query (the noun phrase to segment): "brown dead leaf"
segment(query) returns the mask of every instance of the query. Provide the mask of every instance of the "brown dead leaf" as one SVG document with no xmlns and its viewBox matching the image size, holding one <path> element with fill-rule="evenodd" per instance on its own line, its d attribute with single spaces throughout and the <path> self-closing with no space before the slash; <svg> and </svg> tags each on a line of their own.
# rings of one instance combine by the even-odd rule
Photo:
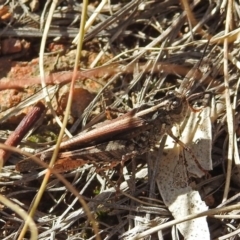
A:
<svg viewBox="0 0 240 240">
<path fill-rule="evenodd" d="M 77 168 L 78 167 L 82 166 L 87 163 L 86 162 L 86 161 L 80 159 L 76 160 L 73 160 L 69 158 L 70 159 L 61 159 L 57 160 L 54 166 L 54 170 L 58 171 L 59 172 L 63 172 L 72 170 Z"/>
<path fill-rule="evenodd" d="M 88 91 L 88 90 L 81 88 L 75 88 L 73 94 L 73 100 L 71 110 L 71 116 L 75 118 L 76 118 L 80 117 L 85 108 L 87 107 L 94 97 L 95 96 Z M 58 112 L 59 114 L 63 114 L 67 104 L 67 100 L 69 95 L 69 93 L 67 90 L 61 97 L 59 101 L 59 105 Z"/>
</svg>

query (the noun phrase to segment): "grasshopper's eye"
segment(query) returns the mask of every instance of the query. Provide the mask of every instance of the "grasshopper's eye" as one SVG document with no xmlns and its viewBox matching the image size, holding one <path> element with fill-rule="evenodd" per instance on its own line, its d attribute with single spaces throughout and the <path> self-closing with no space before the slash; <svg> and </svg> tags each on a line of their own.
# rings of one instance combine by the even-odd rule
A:
<svg viewBox="0 0 240 240">
<path fill-rule="evenodd" d="M 169 97 L 174 96 L 174 92 L 172 91 L 168 91 L 167 94 Z"/>
<path fill-rule="evenodd" d="M 172 109 L 174 109 L 180 106 L 181 104 L 181 103 L 180 99 L 174 99 L 176 100 L 172 101 L 171 106 Z"/>
<path fill-rule="evenodd" d="M 174 106 L 178 106 L 179 105 L 179 101 L 176 101 L 176 100 L 172 102 L 173 107 Z"/>
</svg>

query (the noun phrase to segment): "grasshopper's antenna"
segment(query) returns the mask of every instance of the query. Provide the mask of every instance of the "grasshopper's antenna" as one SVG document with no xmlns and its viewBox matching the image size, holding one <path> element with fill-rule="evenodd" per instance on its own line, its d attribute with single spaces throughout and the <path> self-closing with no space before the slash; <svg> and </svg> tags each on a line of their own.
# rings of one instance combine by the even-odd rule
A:
<svg viewBox="0 0 240 240">
<path fill-rule="evenodd" d="M 204 49 L 203 53 L 200 59 L 187 74 L 183 80 L 179 88 L 179 92 L 181 93 L 185 93 L 188 97 L 191 93 L 195 88 L 195 86 L 192 90 L 192 87 L 194 83 L 195 76 L 201 74 L 199 70 L 199 68 L 202 62 L 208 47 L 210 42 L 210 40 L 209 39 L 204 48 Z"/>
</svg>

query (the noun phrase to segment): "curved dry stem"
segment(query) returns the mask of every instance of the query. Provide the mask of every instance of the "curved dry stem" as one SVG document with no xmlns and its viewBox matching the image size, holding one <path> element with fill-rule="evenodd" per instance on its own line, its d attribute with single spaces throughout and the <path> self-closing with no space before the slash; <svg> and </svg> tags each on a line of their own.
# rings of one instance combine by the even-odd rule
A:
<svg viewBox="0 0 240 240">
<path fill-rule="evenodd" d="M 229 81 L 228 64 L 228 40 L 227 37 L 224 41 L 224 57 L 223 62 L 224 66 L 224 74 L 225 94 L 226 108 L 227 116 L 228 136 L 229 136 L 228 147 L 228 154 L 227 158 L 228 162 L 227 169 L 226 182 L 224 190 L 223 201 L 222 199 L 223 202 L 227 200 L 229 189 L 231 177 L 232 166 L 232 162 L 234 147 L 234 127 L 233 110 L 230 97 Z M 232 3 L 232 1 L 228 1 L 227 13 L 225 29 L 225 34 L 229 33 L 231 23 Z"/>
<path fill-rule="evenodd" d="M 199 213 L 192 214 L 185 217 L 181 219 L 173 220 L 159 226 L 153 227 L 150 229 L 140 234 L 133 238 L 130 238 L 130 240 L 136 240 L 150 235 L 161 230 L 165 229 L 177 224 L 194 219 L 207 216 L 213 216 L 218 214 L 222 214 L 224 212 L 229 212 L 235 210 L 240 209 L 240 205 L 239 204 L 235 204 L 237 205 L 234 205 L 226 207 L 213 209 Z"/>
<path fill-rule="evenodd" d="M 44 94 L 45 94 L 46 103 L 48 104 L 49 108 L 53 110 L 52 106 L 51 105 L 50 100 L 46 86 L 46 84 L 44 78 L 44 58 L 43 60 L 45 46 L 46 44 L 47 34 L 49 30 L 52 19 L 53 13 L 57 5 L 58 1 L 53 1 L 51 5 L 49 13 L 44 30 L 40 48 L 39 64 L 41 81 L 42 86 Z M 33 217 L 38 206 L 45 189 L 48 180 L 50 175 L 50 172 L 48 171 L 45 176 L 45 178 L 44 178 L 40 189 L 29 213 L 29 217 Z M 28 219 L 25 223 L 23 228 L 19 236 L 19 240 L 23 239 L 27 230 Z"/>
<path fill-rule="evenodd" d="M 13 210 L 16 213 L 25 221 L 27 221 L 28 218 L 28 226 L 30 230 L 31 234 L 30 240 L 33 240 L 38 239 L 38 230 L 36 225 L 31 217 L 29 218 L 28 214 L 21 208 L 16 204 L 15 204 L 6 198 L 4 196 L 0 195 L 0 202 L 1 202 L 6 206 Z"/>
<path fill-rule="evenodd" d="M 58 3 L 58 0 L 56 0 L 52 2 L 48 15 L 46 23 L 44 28 L 43 35 L 41 41 L 39 56 L 39 64 L 40 78 L 42 87 L 46 102 L 50 110 L 56 120 L 56 121 L 61 128 L 63 125 L 58 117 L 55 112 L 51 103 L 51 102 L 48 91 L 46 87 L 45 75 L 44 66 L 44 53 L 47 39 L 54 11 Z M 71 133 L 66 129 L 65 128 L 65 133 L 66 133 L 68 137 L 72 137 Z"/>
<path fill-rule="evenodd" d="M 91 222 L 92 222 L 95 233 L 98 236 L 98 230 L 96 226 L 95 220 L 90 211 L 85 201 L 75 188 L 73 187 L 71 183 L 70 183 L 60 174 L 54 169 L 49 167 L 46 163 L 43 162 L 35 156 L 29 153 L 14 147 L 11 147 L 0 143 L 0 148 L 10 151 L 25 155 L 26 156 L 30 158 L 37 163 L 48 170 L 50 174 L 54 174 L 66 187 L 67 189 L 77 197 L 80 203 L 85 211 L 87 216 Z M 28 214 L 28 219 L 31 219 L 29 215 Z M 27 223 L 28 225 L 29 221 L 26 221 L 25 224 Z M 23 239 L 19 237 L 18 239 Z M 97 236 L 96 238 L 99 239 Z"/>
<path fill-rule="evenodd" d="M 32 207 L 30 211 L 29 215 L 31 218 L 34 214 L 38 206 L 43 194 L 50 176 L 52 172 L 52 166 L 53 166 L 56 159 L 61 141 L 66 127 L 67 121 L 71 106 L 73 92 L 74 84 L 76 78 L 76 74 L 75 74 L 74 74 L 68 101 L 67 105 L 66 114 L 63 123 L 63 125 L 60 132 L 56 146 L 56 148 L 51 159 L 49 166 L 49 168 L 43 180 L 40 188 Z M 83 40 L 84 30 L 84 26 L 86 17 L 87 5 L 88 1 L 85 1 L 83 7 L 82 19 L 80 29 L 80 36 L 81 36 L 78 47 L 78 53 L 76 59 L 75 69 L 75 73 L 77 72 L 78 61 L 80 58 L 80 54 Z M 47 32 L 49 28 L 50 23 L 53 12 L 57 5 L 57 1 L 53 1 L 49 15 L 48 14 L 47 26 L 45 30 L 47 34 Z M 28 218 L 19 237 L 19 240 L 23 238 L 27 230 Z M 96 238 L 99 239 L 98 230 L 97 226 L 93 220 L 93 228 L 96 235 Z M 43 37 L 41 48 L 42 52 L 43 54 L 46 39 L 46 34 L 44 39 Z M 44 87 L 45 87 L 44 80 L 44 73 L 41 68 L 40 73 L 43 86 Z M 92 219 L 90 214 L 88 214 L 90 219 Z M 40 59 L 40 61 L 42 65 L 43 67 L 43 63 Z M 43 55 L 42 56 L 42 61 L 43 59 Z"/>
<path fill-rule="evenodd" d="M 185 10 L 188 20 L 191 31 L 192 31 L 192 28 L 196 26 L 198 23 L 195 17 L 194 16 L 194 15 L 190 6 L 189 5 L 188 0 L 181 0 L 182 5 L 184 10 Z M 211 39 L 211 35 L 210 37 L 209 34 L 208 35 L 207 33 L 203 31 L 203 30 L 200 26 L 196 29 L 196 33 L 197 32 L 202 36 L 204 36 L 207 34 L 207 36 L 208 39 Z"/>
</svg>

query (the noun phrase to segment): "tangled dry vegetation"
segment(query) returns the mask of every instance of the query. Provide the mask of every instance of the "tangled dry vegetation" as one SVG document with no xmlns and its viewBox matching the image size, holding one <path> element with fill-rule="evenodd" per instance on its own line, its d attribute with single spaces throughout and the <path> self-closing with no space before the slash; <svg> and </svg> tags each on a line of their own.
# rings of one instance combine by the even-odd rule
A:
<svg viewBox="0 0 240 240">
<path fill-rule="evenodd" d="M 172 0 L 160 1 L 141 0 L 123 1 L 91 1 L 87 4 L 79 1 L 0 1 L 1 54 L 0 61 L 0 109 L 1 137 L 2 141 L 0 155 L 3 165 L 0 175 L 1 195 L 0 239 L 7 239 L 60 239 L 149 239 L 205 239 L 239 239 L 239 149 L 239 38 L 240 6 L 237 1 Z M 85 129 L 106 120 L 106 113 L 112 108 L 111 117 L 117 119 L 119 112 L 125 113 L 140 106 L 152 106 L 170 90 L 177 90 L 184 99 L 190 99 L 188 113 L 180 125 L 167 124 L 173 127 L 174 140 L 162 132 L 155 133 L 158 140 L 150 150 L 125 162 L 122 170 L 120 164 L 88 162 L 67 157 L 60 159 L 58 154 L 52 171 L 45 169 L 33 169 L 34 162 L 33 155 L 55 144 L 62 127 L 60 123 L 67 114 L 67 128 L 65 136 L 73 136 Z M 79 64 L 75 73 L 76 81 L 74 91 L 70 85 L 73 76 L 77 46 L 81 46 L 81 40 L 78 36 L 81 15 L 87 5 L 87 20 Z M 67 98 L 73 94 L 71 112 L 66 112 Z M 29 153 L 33 161 L 25 165 L 19 164 Z M 32 216 L 28 230 L 25 225 L 27 216 Z M 36 206 L 36 196 L 40 196 Z M 30 125 L 26 127 L 26 118 Z M 47 178 L 46 185 L 41 185 Z"/>
</svg>

